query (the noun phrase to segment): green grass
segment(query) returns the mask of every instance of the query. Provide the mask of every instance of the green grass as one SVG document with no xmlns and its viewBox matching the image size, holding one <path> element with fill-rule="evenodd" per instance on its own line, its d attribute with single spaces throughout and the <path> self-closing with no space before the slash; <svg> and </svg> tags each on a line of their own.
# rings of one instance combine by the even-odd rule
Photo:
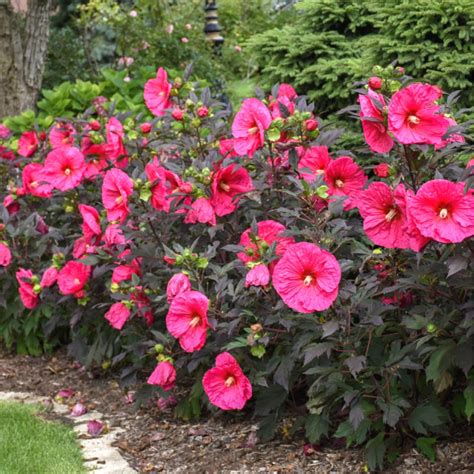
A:
<svg viewBox="0 0 474 474">
<path fill-rule="evenodd" d="M 0 402 L 0 474 L 73 474 L 85 472 L 79 446 L 71 428 L 64 425 L 46 421 L 34 415 L 42 409 L 38 406 L 13 403 Z"/>
</svg>

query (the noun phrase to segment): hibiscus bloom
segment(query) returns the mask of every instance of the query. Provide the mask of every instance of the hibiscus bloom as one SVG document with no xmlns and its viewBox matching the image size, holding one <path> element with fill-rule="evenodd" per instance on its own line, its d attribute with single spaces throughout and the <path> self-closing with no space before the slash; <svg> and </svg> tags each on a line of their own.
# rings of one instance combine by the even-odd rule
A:
<svg viewBox="0 0 474 474">
<path fill-rule="evenodd" d="M 147 381 L 148 384 L 161 386 L 164 391 L 169 391 L 174 387 L 176 378 L 176 371 L 173 365 L 168 361 L 162 361 L 164 362 L 159 362 Z"/>
<path fill-rule="evenodd" d="M 406 206 L 405 197 L 402 190 L 403 186 L 400 184 L 394 193 L 386 183 L 380 182 L 374 182 L 368 188 L 360 193 L 357 201 L 357 205 L 361 215 L 364 220 L 363 224 L 364 230 L 369 238 L 377 245 L 387 248 L 409 248 L 409 244 L 407 232 L 407 227 Z"/>
<path fill-rule="evenodd" d="M 74 127 L 69 123 L 63 123 L 59 122 L 54 125 L 51 129 L 49 136 L 49 140 L 53 149 L 65 146 L 72 146 L 74 143 L 74 138 L 77 133 Z"/>
<path fill-rule="evenodd" d="M 267 286 L 270 281 L 270 272 L 267 266 L 263 264 L 258 264 L 251 269 L 250 269 L 246 276 L 245 287 L 254 286 Z"/>
<path fill-rule="evenodd" d="M 36 163 L 30 163 L 23 168 L 22 175 L 22 181 L 23 187 L 26 193 L 38 197 L 47 198 L 51 197 L 52 193 L 53 187 L 50 183 L 46 182 L 44 176 L 44 169 L 43 165 Z"/>
<path fill-rule="evenodd" d="M 337 297 L 339 284 L 341 279 L 341 268 L 335 257 L 328 252 L 311 243 L 304 242 L 291 245 L 276 265 L 273 274 L 273 284 L 277 292 L 286 304 L 295 311 L 303 313 L 311 313 L 315 311 L 322 311 L 330 307 Z"/>
<path fill-rule="evenodd" d="M 440 114 L 440 107 L 433 102 L 440 97 L 440 90 L 431 86 L 420 83 L 415 83 L 396 92 L 393 96 L 389 104 L 388 117 L 389 129 L 393 134 L 401 143 L 406 144 L 424 143 L 429 144 L 440 144 L 442 139 L 449 127 L 449 121 L 444 115 Z"/>
<path fill-rule="evenodd" d="M 104 241 L 107 247 L 112 247 L 118 245 L 123 245 L 127 244 L 127 241 L 120 226 L 116 224 L 110 224 L 106 229 L 104 235 Z"/>
<path fill-rule="evenodd" d="M 364 136 L 367 143 L 372 151 L 380 153 L 388 153 L 393 146 L 393 140 L 389 135 L 382 111 L 377 106 L 375 102 L 376 101 L 380 104 L 379 107 L 385 107 L 385 101 L 382 95 L 369 90 L 367 95 L 359 95 L 358 100 L 360 107 L 360 114 Z M 366 118 L 371 120 L 365 120 Z"/>
<path fill-rule="evenodd" d="M 276 241 L 275 253 L 277 257 L 281 257 L 289 246 L 295 243 L 294 238 L 280 235 L 287 230 L 285 226 L 273 220 L 265 220 L 257 223 L 257 235 L 252 236 L 253 232 L 251 227 L 244 231 L 240 239 L 239 245 L 244 246 L 245 250 L 236 255 L 243 263 L 255 262 L 259 261 L 263 257 L 266 250 Z"/>
<path fill-rule="evenodd" d="M 128 153 L 123 143 L 124 131 L 123 126 L 117 118 L 113 117 L 112 116 L 106 125 L 106 137 L 107 141 L 105 149 L 108 159 L 116 166 L 120 168 L 125 168 L 128 164 L 128 158 L 127 160 Z"/>
<path fill-rule="evenodd" d="M 112 282 L 117 284 L 121 282 L 131 280 L 134 275 L 140 276 L 141 272 L 140 259 L 135 259 L 129 264 L 123 264 L 118 266 L 114 268 L 112 276 Z"/>
<path fill-rule="evenodd" d="M 226 167 L 218 169 L 212 176 L 211 193 L 211 202 L 217 215 L 221 217 L 229 214 L 237 209 L 240 198 L 238 195 L 254 190 L 251 178 L 247 170 L 241 167 L 239 169 L 234 163 Z"/>
<path fill-rule="evenodd" d="M 59 271 L 54 267 L 52 266 L 45 270 L 43 274 L 40 284 L 41 288 L 45 288 L 50 287 L 56 283 Z"/>
<path fill-rule="evenodd" d="M 228 139 L 220 139 L 219 144 L 219 152 L 224 158 L 237 156 L 239 155 L 235 152 L 234 145 L 234 139 L 230 138 Z"/>
<path fill-rule="evenodd" d="M 0 243 L 0 266 L 7 267 L 11 264 L 12 257 L 11 252 L 9 248 L 5 243 L 1 242 Z"/>
<path fill-rule="evenodd" d="M 298 164 L 298 170 L 304 179 L 308 182 L 313 182 L 316 178 L 316 176 L 322 174 L 324 175 L 327 167 L 332 160 L 329 154 L 327 146 L 314 146 L 307 149 L 299 146 L 297 150 L 300 157 Z"/>
<path fill-rule="evenodd" d="M 102 234 L 100 216 L 98 212 L 94 207 L 87 205 L 83 204 L 79 204 L 78 208 L 83 219 L 82 230 L 84 237 L 89 241 L 93 241 L 100 238 Z"/>
<path fill-rule="evenodd" d="M 192 224 L 199 223 L 208 224 L 212 226 L 216 226 L 216 216 L 215 211 L 211 203 L 208 199 L 204 197 L 200 197 L 194 201 L 187 213 L 184 222 Z"/>
<path fill-rule="evenodd" d="M 440 143 L 435 144 L 435 150 L 438 150 L 443 148 L 447 146 L 448 144 L 453 143 L 465 143 L 465 139 L 461 134 L 457 133 L 450 133 L 446 139 L 441 141 Z M 453 127 L 457 126 L 457 122 L 453 119 L 449 117 L 446 117 L 449 123 L 449 127 Z"/>
<path fill-rule="evenodd" d="M 170 95 L 171 85 L 168 81 L 167 73 L 164 69 L 160 67 L 157 72 L 157 75 L 155 79 L 151 79 L 146 82 L 144 90 L 144 96 L 145 102 L 149 110 L 156 116 L 161 116 L 165 115 L 165 110 L 171 107 Z"/>
<path fill-rule="evenodd" d="M 186 291 L 191 290 L 191 283 L 189 277 L 183 273 L 179 273 L 172 276 L 168 282 L 166 291 L 168 303 L 171 303 L 174 298 L 178 295 Z"/>
<path fill-rule="evenodd" d="M 91 274 L 91 266 L 83 264 L 82 262 L 76 261 L 69 261 L 60 271 L 58 275 L 57 281 L 60 292 L 64 295 L 73 295 L 77 297 L 83 297 L 83 290 Z"/>
<path fill-rule="evenodd" d="M 243 101 L 242 107 L 236 115 L 232 125 L 232 132 L 235 139 L 234 144 L 235 151 L 240 155 L 247 155 L 251 158 L 256 150 L 262 147 L 264 143 L 264 138 L 265 130 L 269 128 L 272 120 L 269 110 L 259 99 L 251 98 Z"/>
<path fill-rule="evenodd" d="M 62 191 L 68 191 L 78 186 L 82 180 L 85 169 L 85 164 L 84 157 L 80 150 L 73 147 L 65 146 L 51 151 L 47 156 L 44 165 L 44 170 L 43 174 L 46 181 L 52 185 L 53 187 Z"/>
<path fill-rule="evenodd" d="M 294 102 L 297 97 L 297 94 L 293 87 L 289 84 L 283 83 L 279 85 L 276 100 L 271 100 L 274 98 L 270 97 L 271 103 L 270 101 L 269 107 L 273 120 L 282 116 L 279 104 L 281 104 L 287 108 L 290 114 L 294 114 L 295 106 Z"/>
<path fill-rule="evenodd" d="M 464 194 L 464 184 L 441 179 L 426 182 L 414 196 L 409 199 L 409 209 L 414 222 L 422 235 L 442 243 L 458 243 L 474 235 L 474 195 Z"/>
<path fill-rule="evenodd" d="M 364 186 L 367 180 L 367 177 L 362 169 L 348 156 L 342 156 L 330 162 L 326 169 L 325 180 L 329 188 L 328 192 L 330 196 L 348 196 L 344 203 L 344 209 L 347 210 L 354 208 L 354 199 Z"/>
<path fill-rule="evenodd" d="M 36 151 L 38 147 L 39 143 L 38 137 L 35 131 L 25 131 L 21 136 L 18 143 L 18 154 L 24 157 L 31 157 Z"/>
<path fill-rule="evenodd" d="M 247 402 L 252 396 L 252 385 L 233 356 L 229 352 L 224 352 L 217 356 L 214 368 L 209 369 L 204 375 L 203 380 L 203 388 L 211 403 L 219 408 L 223 410 L 242 410 Z"/>
<path fill-rule="evenodd" d="M 180 344 L 184 351 L 189 352 L 193 352 L 201 349 L 205 345 L 207 334 L 207 328 L 210 327 L 207 316 L 209 301 L 207 297 L 198 291 L 187 291 L 180 294 L 173 299 L 166 317 L 166 326 L 171 335 L 178 339 Z"/>
<path fill-rule="evenodd" d="M 381 163 L 376 166 L 375 165 L 374 171 L 375 175 L 379 177 L 384 178 L 388 177 L 390 173 L 390 166 L 386 163 Z"/>
<path fill-rule="evenodd" d="M 107 211 L 107 219 L 110 221 L 119 221 L 122 223 L 126 218 L 129 212 L 128 203 L 128 199 L 133 191 L 133 182 L 126 173 L 121 170 L 115 168 L 110 170 L 105 174 L 102 186 L 102 201 L 104 206 Z"/>
<path fill-rule="evenodd" d="M 31 281 L 34 275 L 31 270 L 27 270 L 20 268 L 16 273 L 16 278 L 19 285 L 19 292 L 20 298 L 24 306 L 28 309 L 33 309 L 37 306 L 39 299 L 38 294 L 34 291 L 34 287 Z"/>
<path fill-rule="evenodd" d="M 122 302 L 117 302 L 112 305 L 107 312 L 104 317 L 109 323 L 112 327 L 118 330 L 121 330 L 126 322 L 129 318 L 131 313 L 130 309 Z"/>
</svg>

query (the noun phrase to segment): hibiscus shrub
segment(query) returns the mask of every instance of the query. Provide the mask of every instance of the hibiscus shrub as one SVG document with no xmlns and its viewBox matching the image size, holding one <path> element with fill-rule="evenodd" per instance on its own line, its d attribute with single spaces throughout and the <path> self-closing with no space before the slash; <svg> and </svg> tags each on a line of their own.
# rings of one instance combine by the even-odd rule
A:
<svg viewBox="0 0 474 474">
<path fill-rule="evenodd" d="M 144 87 L 144 100 L 154 119 L 144 123 L 141 117 L 115 113 L 113 104 L 102 98 L 75 120 L 60 120 L 48 130 L 27 130 L 19 137 L 17 153 L 8 147 L 16 139 L 2 127 L 2 184 L 5 194 L 1 213 L 0 256 L 2 288 L 0 334 L 6 342 L 27 351 L 24 341 L 34 333 L 36 350 L 69 340 L 69 353 L 81 362 L 119 368 L 124 385 L 148 380 L 136 395 L 137 401 L 159 396 L 159 407 L 173 405 L 176 379 L 191 390 L 176 405 L 176 414 L 186 419 L 199 416 L 202 409 L 251 410 L 260 422 L 260 438 L 271 439 L 282 418 L 291 413 L 292 433 L 302 430 L 311 444 L 340 437 L 348 445 L 365 446 L 370 469 L 381 467 L 385 459 L 392 460 L 412 440 L 423 453 L 433 458 L 436 438 L 447 435 L 452 427 L 471 418 L 474 408 L 473 340 L 474 162 L 469 160 L 470 146 L 454 116 L 455 95 L 446 95 L 436 86 L 406 80 L 401 69 L 380 69 L 359 92 L 358 104 L 346 112 L 361 120 L 367 147 L 354 154 L 336 146 L 342 132 L 325 125 L 307 102 L 286 83 L 274 88 L 270 97 L 248 98 L 232 120 L 228 109 L 189 80 L 189 71 L 171 81 L 163 68 Z"/>
</svg>

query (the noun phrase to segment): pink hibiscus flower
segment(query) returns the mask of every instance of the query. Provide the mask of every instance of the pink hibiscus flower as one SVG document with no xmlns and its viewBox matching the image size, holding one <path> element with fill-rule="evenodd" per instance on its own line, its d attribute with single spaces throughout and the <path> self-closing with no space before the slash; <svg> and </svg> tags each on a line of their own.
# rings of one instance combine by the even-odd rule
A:
<svg viewBox="0 0 474 474">
<path fill-rule="evenodd" d="M 1 242 L 0 243 L 0 266 L 7 267 L 11 264 L 12 257 L 11 252 L 9 248 L 5 243 Z"/>
<path fill-rule="evenodd" d="M 116 118 L 112 116 L 106 125 L 106 135 L 107 143 L 105 147 L 107 157 L 116 167 L 125 168 L 128 164 L 128 158 L 127 160 L 128 153 L 123 143 L 124 131 L 122 123 Z"/>
<path fill-rule="evenodd" d="M 262 102 L 255 98 L 251 98 L 243 101 L 242 107 L 236 115 L 232 125 L 232 131 L 234 139 L 234 149 L 240 155 L 247 155 L 251 158 L 256 150 L 262 147 L 264 143 L 264 138 L 265 130 L 269 128 L 272 120 L 269 110 Z"/>
<path fill-rule="evenodd" d="M 168 303 L 171 303 L 174 298 L 178 295 L 184 292 L 191 290 L 191 283 L 189 277 L 183 273 L 179 273 L 172 276 L 168 282 L 166 291 Z"/>
<path fill-rule="evenodd" d="M 235 152 L 234 145 L 234 139 L 228 138 L 230 139 L 226 139 L 222 138 L 219 142 L 219 152 L 224 158 L 237 156 L 239 155 Z"/>
<path fill-rule="evenodd" d="M 54 267 L 50 266 L 52 267 L 47 268 L 43 274 L 40 284 L 41 288 L 45 288 L 53 286 L 56 283 L 59 271 Z"/>
<path fill-rule="evenodd" d="M 176 371 L 173 365 L 168 361 L 162 361 L 164 362 L 159 362 L 154 370 L 146 382 L 151 385 L 157 385 L 161 387 L 164 391 L 169 391 L 174 387 L 176 379 Z"/>
<path fill-rule="evenodd" d="M 322 311 L 330 307 L 337 297 L 339 284 L 341 279 L 341 268 L 335 257 L 328 252 L 311 243 L 302 242 L 290 246 L 276 265 L 273 274 L 273 284 L 277 292 L 286 304 L 295 311 L 303 313 L 311 313 L 315 311 Z"/>
<path fill-rule="evenodd" d="M 208 224 L 212 226 L 216 226 L 216 216 L 215 211 L 211 203 L 208 199 L 204 197 L 200 197 L 194 201 L 187 213 L 184 222 L 191 224 L 199 223 Z"/>
<path fill-rule="evenodd" d="M 168 81 L 167 73 L 164 69 L 160 67 L 157 72 L 157 75 L 155 79 L 148 80 L 145 85 L 144 92 L 144 96 L 145 102 L 149 110 L 156 116 L 162 116 L 165 114 L 165 110 L 171 107 L 170 95 L 171 85 Z"/>
<path fill-rule="evenodd" d="M 52 150 L 47 156 L 44 165 L 44 170 L 43 174 L 46 181 L 52 185 L 53 187 L 62 191 L 68 191 L 78 186 L 82 180 L 85 169 L 85 164 L 84 157 L 80 150 L 73 147 L 65 146 Z"/>
<path fill-rule="evenodd" d="M 238 168 L 234 163 L 226 167 L 218 169 L 212 176 L 211 191 L 211 202 L 214 208 L 216 215 L 220 217 L 227 215 L 233 212 L 237 209 L 240 198 L 240 194 L 252 191 L 254 188 L 251 178 L 247 170 L 242 167 Z"/>
<path fill-rule="evenodd" d="M 81 262 L 75 261 L 69 261 L 60 271 L 58 275 L 57 281 L 60 292 L 64 295 L 73 295 L 77 297 L 83 297 L 83 290 L 91 274 L 92 267 Z"/>
<path fill-rule="evenodd" d="M 357 200 L 357 205 L 361 215 L 364 220 L 363 224 L 364 230 L 369 238 L 377 245 L 387 248 L 400 248 L 402 249 L 410 247 L 407 232 L 407 223 L 405 194 L 403 190 L 403 185 L 399 184 L 394 193 L 386 183 L 380 182 L 373 182 L 366 190 L 361 191 Z"/>
<path fill-rule="evenodd" d="M 210 327 L 207 316 L 209 301 L 207 297 L 198 291 L 187 291 L 180 294 L 173 299 L 166 317 L 166 326 L 171 335 L 178 339 L 180 344 L 184 351 L 189 352 L 193 352 L 201 349 L 205 345 L 207 334 L 207 328 Z"/>
<path fill-rule="evenodd" d="M 77 133 L 74 127 L 69 123 L 65 123 L 57 122 L 51 129 L 49 136 L 49 140 L 53 149 L 65 146 L 72 146 L 74 143 L 74 138 Z"/>
<path fill-rule="evenodd" d="M 270 272 L 267 266 L 263 264 L 259 264 L 250 269 L 246 276 L 245 285 L 246 288 L 250 286 L 267 286 L 270 281 Z"/>
<path fill-rule="evenodd" d="M 22 181 L 23 187 L 26 193 L 38 197 L 47 198 L 51 197 L 52 193 L 53 187 L 50 183 L 46 182 L 44 176 L 44 169 L 42 165 L 38 163 L 30 163 L 23 168 L 22 175 Z"/>
<path fill-rule="evenodd" d="M 458 243 L 474 235 L 474 195 L 464 194 L 464 184 L 441 179 L 426 182 L 414 196 L 409 199 L 409 209 L 414 222 L 422 235 L 442 243 Z"/>
<path fill-rule="evenodd" d="M 441 141 L 440 143 L 435 144 L 435 150 L 438 150 L 443 148 L 447 146 L 448 144 L 453 143 L 465 143 L 465 139 L 461 134 L 457 133 L 450 133 L 446 139 Z M 453 119 L 449 117 L 446 117 L 449 123 L 449 126 L 452 127 L 457 126 L 457 122 Z"/>
<path fill-rule="evenodd" d="M 284 105 L 288 110 L 290 114 L 294 114 L 295 106 L 294 102 L 297 97 L 297 94 L 293 87 L 289 84 L 283 83 L 279 85 L 276 100 L 272 100 L 272 97 L 270 97 L 270 102 L 269 107 L 273 120 L 282 116 L 279 105 L 280 104 Z"/>
<path fill-rule="evenodd" d="M 242 410 L 247 402 L 252 396 L 252 385 L 233 356 L 226 351 L 217 356 L 214 368 L 209 369 L 204 375 L 203 382 L 204 391 L 212 404 L 223 410 Z"/>
<path fill-rule="evenodd" d="M 266 250 L 276 241 L 275 253 L 277 257 L 281 257 L 289 246 L 295 243 L 294 238 L 280 235 L 287 230 L 285 226 L 273 220 L 265 220 L 257 223 L 257 236 L 252 236 L 253 231 L 250 227 L 242 233 L 239 244 L 245 247 L 244 252 L 239 252 L 236 256 L 244 263 L 260 261 Z"/>
<path fill-rule="evenodd" d="M 33 284 L 31 280 L 34 276 L 31 270 L 27 270 L 20 268 L 16 273 L 16 278 L 19 285 L 19 292 L 20 298 L 24 306 L 28 309 L 33 309 L 37 306 L 39 299 L 38 295 L 33 288 Z"/>
<path fill-rule="evenodd" d="M 326 169 L 325 180 L 329 188 L 328 193 L 332 196 L 348 196 L 344 203 L 344 209 L 348 210 L 355 207 L 354 200 L 362 189 L 367 181 L 367 177 L 362 169 L 348 156 L 342 156 L 330 162 Z"/>
<path fill-rule="evenodd" d="M 379 108 L 380 107 L 385 108 L 385 101 L 382 95 L 369 90 L 367 95 L 358 95 L 358 101 L 360 105 L 360 114 L 364 136 L 367 143 L 372 151 L 380 153 L 388 153 L 393 146 L 393 141 L 388 132 L 383 113 Z"/>
<path fill-rule="evenodd" d="M 110 224 L 106 229 L 104 235 L 104 241 L 106 246 L 110 248 L 117 245 L 123 245 L 127 244 L 127 241 L 120 226 L 116 224 Z"/>
<path fill-rule="evenodd" d="M 21 136 L 18 143 L 18 154 L 24 157 L 31 157 L 35 153 L 38 148 L 39 144 L 38 136 L 37 136 L 36 132 L 32 131 L 25 131 Z"/>
<path fill-rule="evenodd" d="M 102 186 L 102 201 L 104 206 L 107 211 L 107 219 L 110 221 L 119 221 L 121 224 L 125 220 L 129 212 L 128 203 L 128 199 L 133 191 L 133 182 L 126 173 L 119 169 L 115 168 L 106 172 Z"/>
<path fill-rule="evenodd" d="M 418 83 L 414 83 L 400 90 L 394 94 L 389 104 L 388 117 L 389 129 L 393 134 L 401 143 L 406 144 L 424 143 L 429 144 L 440 144 L 442 139 L 449 127 L 449 121 L 444 115 L 440 114 L 440 109 L 438 105 L 433 102 L 441 96 L 440 90 L 429 85 Z"/>
<path fill-rule="evenodd" d="M 112 282 L 117 284 L 121 282 L 131 280 L 134 275 L 141 276 L 141 270 L 140 259 L 135 259 L 129 264 L 123 264 L 118 266 L 114 268 L 112 275 Z"/>
<path fill-rule="evenodd" d="M 79 204 L 78 208 L 83 219 L 82 230 L 84 237 L 90 242 L 97 240 L 99 240 L 102 234 L 101 223 L 100 216 L 98 212 L 94 207 L 87 205 L 83 204 Z"/>
<path fill-rule="evenodd" d="M 328 152 L 328 148 L 325 146 L 314 146 L 307 149 L 299 146 L 297 150 L 300 157 L 298 164 L 298 170 L 304 179 L 308 182 L 313 182 L 316 178 L 317 175 L 324 174 L 329 164 L 332 160 Z"/>
<path fill-rule="evenodd" d="M 131 314 L 130 310 L 126 305 L 121 302 L 117 302 L 112 305 L 107 312 L 104 317 L 109 323 L 112 327 L 118 330 L 121 330 L 129 318 Z"/>
</svg>

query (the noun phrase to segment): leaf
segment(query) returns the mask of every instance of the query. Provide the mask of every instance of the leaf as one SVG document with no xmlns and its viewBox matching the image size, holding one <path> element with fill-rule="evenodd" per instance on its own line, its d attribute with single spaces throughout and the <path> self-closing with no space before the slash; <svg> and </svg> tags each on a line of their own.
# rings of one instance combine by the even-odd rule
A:
<svg viewBox="0 0 474 474">
<path fill-rule="evenodd" d="M 354 430 L 358 430 L 359 426 L 364 419 L 365 417 L 363 409 L 361 404 L 357 402 L 351 409 L 349 415 L 349 419 L 351 424 L 354 429 Z"/>
<path fill-rule="evenodd" d="M 460 255 L 456 255 L 447 259 L 448 272 L 447 277 L 449 277 L 459 272 L 460 271 L 467 269 L 468 264 L 469 262 L 467 258 Z"/>
<path fill-rule="evenodd" d="M 455 345 L 454 341 L 452 341 L 447 344 L 438 348 L 431 356 L 429 364 L 426 370 L 426 375 L 427 381 L 434 380 L 439 377 L 444 370 L 448 368 L 451 363 L 447 356 L 454 349 Z M 446 359 L 448 359 L 446 364 Z"/>
<path fill-rule="evenodd" d="M 334 343 L 330 342 L 324 342 L 322 343 L 317 343 L 311 344 L 306 347 L 304 351 L 304 364 L 306 365 L 316 358 L 318 358 L 325 353 L 329 357 L 331 353 L 331 349 L 334 347 Z"/>
<path fill-rule="evenodd" d="M 427 434 L 427 427 L 431 427 L 438 426 L 447 421 L 448 417 L 446 410 L 433 404 L 426 404 L 415 408 L 409 416 L 408 423 L 411 428 L 418 433 Z"/>
<path fill-rule="evenodd" d="M 436 443 L 436 438 L 430 438 L 422 437 L 417 439 L 416 444 L 417 447 L 422 454 L 431 461 L 435 463 L 436 457 L 436 451 L 434 447 Z"/>
<path fill-rule="evenodd" d="M 323 331 L 322 338 L 325 338 L 333 334 L 339 329 L 339 325 L 338 321 L 332 320 L 323 324 L 322 327 Z"/>
<path fill-rule="evenodd" d="M 273 410 L 277 409 L 285 400 L 287 396 L 287 393 L 284 388 L 280 385 L 274 384 L 267 389 L 257 398 L 256 403 L 255 410 L 255 414 L 264 416 L 269 414 Z"/>
<path fill-rule="evenodd" d="M 465 414 L 469 422 L 474 412 L 474 380 L 471 380 L 471 381 L 464 391 L 463 394 L 466 402 L 465 409 Z"/>
<path fill-rule="evenodd" d="M 379 433 L 376 437 L 372 438 L 366 445 L 366 450 L 369 470 L 383 469 L 383 464 L 385 453 L 386 447 L 384 441 L 384 433 Z"/>
<path fill-rule="evenodd" d="M 351 357 L 345 360 L 344 363 L 349 369 L 351 373 L 354 377 L 365 367 L 366 361 L 366 357 L 364 356 L 354 356 L 356 357 Z"/>
<path fill-rule="evenodd" d="M 283 387 L 284 387 L 287 392 L 289 389 L 289 381 L 292 370 L 294 366 L 294 359 L 289 356 L 284 356 L 281 361 L 274 375 L 274 381 Z"/>
<path fill-rule="evenodd" d="M 261 441 L 266 442 L 272 439 L 275 433 L 277 425 L 278 417 L 278 411 L 274 413 L 263 418 L 259 425 L 258 433 L 258 437 Z"/>
<path fill-rule="evenodd" d="M 391 403 L 379 402 L 378 404 L 383 411 L 383 422 L 393 428 L 396 426 L 400 418 L 403 414 L 402 410 L 396 405 Z"/>
<path fill-rule="evenodd" d="M 306 418 L 305 427 L 305 432 L 309 442 L 312 443 L 319 443 L 321 436 L 328 436 L 329 427 L 329 423 L 327 419 L 324 415 L 312 414 Z"/>
</svg>

